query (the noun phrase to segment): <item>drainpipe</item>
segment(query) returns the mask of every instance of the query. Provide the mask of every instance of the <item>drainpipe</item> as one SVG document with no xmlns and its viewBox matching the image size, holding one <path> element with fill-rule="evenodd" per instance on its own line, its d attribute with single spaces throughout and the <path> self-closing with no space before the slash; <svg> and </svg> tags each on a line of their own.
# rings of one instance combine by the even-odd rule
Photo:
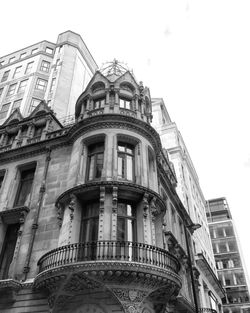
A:
<svg viewBox="0 0 250 313">
<path fill-rule="evenodd" d="M 23 272 L 24 273 L 24 277 L 23 281 L 27 280 L 27 275 L 30 269 L 30 263 L 31 255 L 34 243 L 34 241 L 36 233 L 38 226 L 38 222 L 42 205 L 44 197 L 45 191 L 45 184 L 47 176 L 49 164 L 51 159 L 51 151 L 49 148 L 47 151 L 43 176 L 42 183 L 39 192 L 39 196 L 37 204 L 37 208 L 35 214 L 34 220 L 32 226 L 32 231 L 30 243 L 28 249 L 25 265 Z"/>
<path fill-rule="evenodd" d="M 195 312 L 198 313 L 199 313 L 198 299 L 197 297 L 195 285 L 195 281 L 192 267 L 192 263 L 190 249 L 189 245 L 188 238 L 187 228 L 191 228 L 191 231 L 194 231 L 194 229 L 192 229 L 192 226 L 195 226 L 196 224 L 192 225 L 184 226 L 184 230 L 186 245 L 188 257 L 189 262 L 190 266 L 190 274 L 192 289 L 194 301 L 195 307 Z M 198 223 L 197 225 L 199 225 Z"/>
</svg>

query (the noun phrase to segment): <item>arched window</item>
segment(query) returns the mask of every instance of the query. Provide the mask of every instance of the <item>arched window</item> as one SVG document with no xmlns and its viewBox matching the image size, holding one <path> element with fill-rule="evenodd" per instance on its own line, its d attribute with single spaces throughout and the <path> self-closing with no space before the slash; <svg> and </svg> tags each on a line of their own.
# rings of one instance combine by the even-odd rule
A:
<svg viewBox="0 0 250 313">
<path fill-rule="evenodd" d="M 118 141 L 118 178 L 121 178 L 126 179 L 132 181 L 134 180 L 134 146 L 130 144 Z"/>
</svg>

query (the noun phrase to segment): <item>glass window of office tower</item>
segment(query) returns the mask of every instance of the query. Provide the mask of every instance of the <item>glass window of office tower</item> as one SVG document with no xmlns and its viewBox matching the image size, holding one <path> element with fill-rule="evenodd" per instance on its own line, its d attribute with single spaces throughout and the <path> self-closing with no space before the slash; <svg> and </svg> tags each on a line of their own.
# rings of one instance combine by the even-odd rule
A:
<svg viewBox="0 0 250 313">
<path fill-rule="evenodd" d="M 6 117 L 8 113 L 9 108 L 11 103 L 5 103 L 7 104 L 3 104 L 1 109 L 0 112 L 0 119 L 2 119 Z"/>
<path fill-rule="evenodd" d="M 38 48 L 33 48 L 35 49 L 32 49 L 31 53 L 32 55 L 38 52 Z"/>
<path fill-rule="evenodd" d="M 20 82 L 20 83 L 17 93 L 19 93 L 24 92 L 27 85 L 28 80 L 27 79 L 25 80 Z"/>
<path fill-rule="evenodd" d="M 14 101 L 11 111 L 11 114 L 15 109 L 20 108 L 22 100 L 23 99 L 19 99 L 19 100 Z"/>
<path fill-rule="evenodd" d="M 22 66 L 17 66 L 19 67 L 16 67 L 13 75 L 13 79 L 19 76 L 19 75 L 21 71 Z"/>
<path fill-rule="evenodd" d="M 46 80 L 39 78 L 38 77 L 36 84 L 35 89 L 42 91 L 45 91 L 47 86 L 47 80 Z"/>
<path fill-rule="evenodd" d="M 10 70 L 6 71 L 5 71 L 2 77 L 1 82 L 7 81 L 8 79 L 8 75 L 9 77 Z"/>
<path fill-rule="evenodd" d="M 25 57 L 27 53 L 25 52 L 20 55 L 20 59 L 24 58 Z"/>
<path fill-rule="evenodd" d="M 4 88 L 0 88 L 0 98 L 3 92 Z"/>
<path fill-rule="evenodd" d="M 45 72 L 49 72 L 50 66 L 50 62 L 43 60 L 42 61 L 41 65 L 40 70 Z"/>
<path fill-rule="evenodd" d="M 25 72 L 25 74 L 29 74 L 31 72 L 33 65 L 34 62 L 29 62 L 27 65 Z"/>
<path fill-rule="evenodd" d="M 7 97 L 14 95 L 17 85 L 17 83 L 10 85 L 7 93 L 6 96 Z"/>
<path fill-rule="evenodd" d="M 29 108 L 28 113 L 31 113 L 35 108 L 36 107 L 39 105 L 42 100 L 34 98 L 32 98 L 31 103 Z"/>
<path fill-rule="evenodd" d="M 53 54 L 53 49 L 49 47 L 46 47 L 45 52 L 49 54 Z"/>
</svg>

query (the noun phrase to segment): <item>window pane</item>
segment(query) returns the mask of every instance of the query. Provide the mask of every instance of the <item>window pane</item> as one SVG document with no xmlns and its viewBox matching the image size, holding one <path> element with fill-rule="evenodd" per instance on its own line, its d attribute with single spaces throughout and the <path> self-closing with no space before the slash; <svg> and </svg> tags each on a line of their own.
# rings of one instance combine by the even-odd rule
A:
<svg viewBox="0 0 250 313">
<path fill-rule="evenodd" d="M 96 173 L 95 178 L 100 178 L 102 173 L 103 163 L 103 154 L 97 154 L 96 167 Z"/>
<path fill-rule="evenodd" d="M 119 241 L 123 241 L 127 240 L 125 238 L 125 219 L 123 218 L 118 218 L 117 221 L 117 240 Z"/>
<path fill-rule="evenodd" d="M 132 156 L 127 155 L 127 179 L 129 180 L 133 180 L 133 160 Z"/>
<path fill-rule="evenodd" d="M 95 157 L 94 155 L 90 157 L 89 160 L 89 180 L 92 180 L 94 177 L 94 163 Z"/>
<path fill-rule="evenodd" d="M 25 170 L 21 172 L 21 177 L 19 185 L 18 191 L 15 202 L 15 206 L 21 206 L 26 204 L 25 202 L 27 201 L 30 195 L 31 188 L 32 186 L 35 169 L 31 169 L 29 170 Z"/>
</svg>

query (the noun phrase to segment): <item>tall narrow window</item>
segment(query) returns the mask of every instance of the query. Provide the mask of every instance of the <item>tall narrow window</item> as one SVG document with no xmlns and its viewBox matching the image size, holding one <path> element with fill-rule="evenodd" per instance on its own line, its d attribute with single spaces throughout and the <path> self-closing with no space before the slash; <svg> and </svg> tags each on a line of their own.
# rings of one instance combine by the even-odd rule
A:
<svg viewBox="0 0 250 313">
<path fill-rule="evenodd" d="M 33 65 L 34 62 L 29 62 L 27 65 L 25 72 L 25 74 L 29 74 L 31 72 Z"/>
<path fill-rule="evenodd" d="M 7 104 L 3 104 L 1 109 L 0 112 L 0 119 L 2 119 L 6 117 L 8 113 L 9 108 L 11 103 L 5 103 Z"/>
<path fill-rule="evenodd" d="M 22 66 L 18 66 L 20 67 L 16 67 L 13 75 L 13 79 L 19 76 L 19 75 L 21 71 Z"/>
<path fill-rule="evenodd" d="M 3 92 L 4 88 L 0 88 L 0 98 Z"/>
<path fill-rule="evenodd" d="M 118 177 L 132 181 L 134 180 L 134 147 L 133 145 L 121 142 L 118 142 Z"/>
<path fill-rule="evenodd" d="M 104 152 L 104 143 L 102 142 L 100 143 L 96 143 L 89 146 L 88 147 L 88 180 L 98 179 L 101 178 L 103 166 Z"/>
<path fill-rule="evenodd" d="M 97 203 L 94 203 L 83 205 L 82 218 L 81 228 L 80 237 L 80 242 L 94 242 L 98 240 L 98 234 L 99 214 L 99 202 L 95 202 Z"/>
<path fill-rule="evenodd" d="M 15 206 L 21 206 L 25 205 L 27 200 L 29 199 L 33 182 L 35 170 L 35 167 L 31 167 L 33 168 L 25 169 L 21 170 L 20 175 L 20 180 L 19 184 L 15 201 Z"/>
<path fill-rule="evenodd" d="M 6 97 L 12 96 L 15 92 L 17 84 L 17 83 L 10 85 L 8 91 L 6 95 Z"/>
<path fill-rule="evenodd" d="M 136 241 L 136 212 L 135 207 L 129 204 L 119 202 L 118 204 L 117 219 L 117 241 Z"/>
<path fill-rule="evenodd" d="M 0 173 L 0 191 L 2 187 L 5 174 L 5 170 L 1 170 Z"/>
<path fill-rule="evenodd" d="M 7 81 L 10 71 L 10 70 L 6 71 L 5 71 L 2 77 L 1 82 Z"/>
<path fill-rule="evenodd" d="M 53 92 L 55 87 L 56 79 L 57 78 L 53 78 L 51 82 L 50 91 L 51 92 Z"/>
<path fill-rule="evenodd" d="M 0 257 L 0 279 L 5 279 L 9 278 L 8 275 L 10 265 L 12 261 L 16 244 L 18 231 L 19 229 L 20 224 L 10 224 L 12 225 L 8 225 L 3 245 L 2 251 Z"/>
</svg>

